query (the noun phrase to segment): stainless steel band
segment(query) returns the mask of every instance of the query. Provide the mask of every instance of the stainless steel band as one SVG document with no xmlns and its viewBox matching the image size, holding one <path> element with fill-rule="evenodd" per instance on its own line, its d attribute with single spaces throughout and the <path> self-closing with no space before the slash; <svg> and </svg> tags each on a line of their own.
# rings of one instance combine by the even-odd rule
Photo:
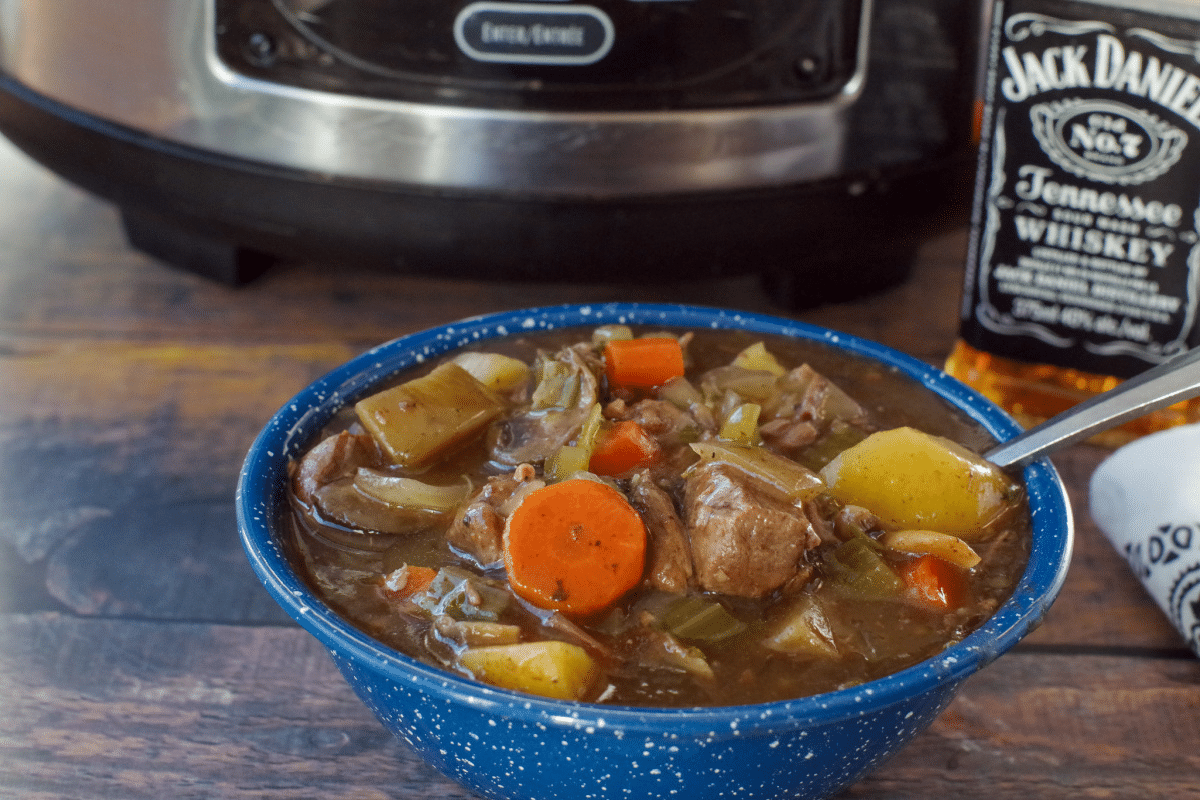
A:
<svg viewBox="0 0 1200 800">
<path fill-rule="evenodd" d="M 857 74 L 837 97 L 814 104 L 707 111 L 585 114 L 502 111 L 416 104 L 310 91 L 247 78 L 229 71 L 214 54 L 214 0 L 0 0 L 0 70 L 29 88 L 79 111 L 184 145 L 255 161 L 334 177 L 383 181 L 424 187 L 549 196 L 598 198 L 730 190 L 777 186 L 837 176 L 841 170 L 847 114 L 863 83 L 870 2 L 865 3 Z"/>
</svg>

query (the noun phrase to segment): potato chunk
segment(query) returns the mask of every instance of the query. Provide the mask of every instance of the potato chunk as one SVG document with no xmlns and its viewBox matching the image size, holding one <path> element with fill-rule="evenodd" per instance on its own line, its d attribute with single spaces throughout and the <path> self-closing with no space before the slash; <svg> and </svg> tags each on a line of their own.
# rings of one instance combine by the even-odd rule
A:
<svg viewBox="0 0 1200 800">
<path fill-rule="evenodd" d="M 355 404 L 355 411 L 362 425 L 397 464 L 406 467 L 421 467 L 479 433 L 506 408 L 503 401 L 460 366 L 447 362 L 428 374 L 367 397 Z"/>
<path fill-rule="evenodd" d="M 804 594 L 798 599 L 764 641 L 764 646 L 772 650 L 815 658 L 837 658 L 839 654 L 829 622 L 819 603 L 812 595 Z"/>
<path fill-rule="evenodd" d="M 887 527 L 895 529 L 921 529 L 953 534 L 969 541 L 982 534 L 984 528 L 1008 509 L 1016 487 L 1004 473 L 977 454 L 952 441 L 907 427 L 875 432 L 836 457 L 820 471 L 832 494 L 844 502 L 865 507 L 878 516 Z"/>
<path fill-rule="evenodd" d="M 492 685 L 556 699 L 577 700 L 583 699 L 598 675 L 597 665 L 584 649 L 568 643 L 553 640 L 471 648 L 460 655 L 460 663 L 474 674 L 476 678 Z"/>
<path fill-rule="evenodd" d="M 490 389 L 501 393 L 514 391 L 524 385 L 529 380 L 530 368 L 526 363 L 514 358 L 495 353 L 465 352 L 455 357 L 451 362 L 457 364 Z"/>
</svg>

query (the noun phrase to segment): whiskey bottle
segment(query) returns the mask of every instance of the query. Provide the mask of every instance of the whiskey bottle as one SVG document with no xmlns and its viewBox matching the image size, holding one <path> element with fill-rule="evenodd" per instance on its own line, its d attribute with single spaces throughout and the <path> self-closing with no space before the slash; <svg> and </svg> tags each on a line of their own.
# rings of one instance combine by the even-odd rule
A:
<svg viewBox="0 0 1200 800">
<path fill-rule="evenodd" d="M 1200 3 L 1177 0 L 1088 0 L 995 0 L 990 7 L 982 88 L 984 102 L 959 339 L 945 369 L 1001 405 L 1028 427 L 1144 370 L 1200 344 L 1200 36 Z M 1200 399 L 1147 415 L 1103 436 L 1102 443 L 1115 446 L 1150 431 L 1200 420 Z"/>
</svg>

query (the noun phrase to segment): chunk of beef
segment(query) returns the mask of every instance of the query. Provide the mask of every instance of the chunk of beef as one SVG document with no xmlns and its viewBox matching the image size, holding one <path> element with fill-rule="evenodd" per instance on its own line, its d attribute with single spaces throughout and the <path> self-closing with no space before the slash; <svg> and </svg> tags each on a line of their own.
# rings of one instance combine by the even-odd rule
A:
<svg viewBox="0 0 1200 800">
<path fill-rule="evenodd" d="M 705 680 L 711 680 L 715 677 L 713 671 L 704 654 L 699 648 L 687 645 L 669 633 L 648 627 L 639 627 L 628 632 L 624 637 L 623 648 L 629 655 L 630 660 L 643 667 L 685 672 Z"/>
<path fill-rule="evenodd" d="M 775 449 L 786 452 L 810 445 L 828 431 L 835 421 L 866 429 L 869 424 L 869 416 L 866 410 L 826 377 L 805 364 L 790 371 L 778 381 L 779 393 L 764 407 L 759 430 L 764 439 Z"/>
<path fill-rule="evenodd" d="M 811 571 L 806 552 L 820 544 L 820 539 L 804 512 L 740 470 L 719 462 L 708 462 L 692 471 L 685 483 L 685 520 L 689 532 L 696 579 L 701 589 L 746 597 L 761 597 L 782 587 L 792 592 L 804 585 Z"/>
<path fill-rule="evenodd" d="M 826 512 L 825 504 L 810 499 L 803 502 L 802 507 L 805 514 L 812 525 L 815 532 L 823 543 L 830 544 L 835 544 L 839 542 L 833 517 Z"/>
<path fill-rule="evenodd" d="M 835 513 L 833 520 L 836 529 L 843 532 L 842 539 L 854 533 L 859 532 L 870 534 L 877 534 L 883 530 L 883 524 L 879 517 L 867 509 L 859 506 L 846 505 Z"/>
<path fill-rule="evenodd" d="M 507 517 L 516 499 L 527 491 L 542 485 L 533 468 L 527 464 L 521 464 L 510 474 L 498 475 L 490 478 L 458 512 L 446 533 L 447 542 L 474 559 L 480 566 L 487 567 L 495 565 L 503 560 L 503 534 Z"/>
<path fill-rule="evenodd" d="M 353 434 L 346 430 L 325 439 L 312 448 L 294 468 L 293 489 L 296 497 L 309 506 L 313 504 L 319 489 L 340 480 L 353 477 L 359 467 L 379 467 L 383 462 L 382 454 L 372 438 L 367 433 Z"/>
<path fill-rule="evenodd" d="M 634 474 L 630 482 L 630 501 L 639 512 L 647 529 L 647 567 L 645 583 L 649 586 L 673 593 L 684 593 L 688 590 L 693 574 L 692 559 L 686 531 L 669 494 L 655 483 L 648 471 L 643 470 Z"/>
<path fill-rule="evenodd" d="M 820 431 L 811 421 L 800 418 L 776 418 L 759 425 L 759 433 L 774 449 L 785 452 L 799 449 L 815 442 L 820 435 Z"/>
<path fill-rule="evenodd" d="M 412 534 L 427 529 L 432 521 L 430 512 L 397 508 L 359 491 L 355 485 L 355 476 L 360 468 L 384 468 L 389 460 L 368 434 L 344 431 L 320 441 L 291 471 L 294 494 L 301 506 L 300 511 L 319 525 L 334 523 L 364 536 L 356 537 L 352 546 L 373 549 L 381 545 L 370 537 L 376 534 Z"/>
<path fill-rule="evenodd" d="M 682 441 L 693 441 L 706 432 L 715 432 L 717 428 L 715 421 L 709 413 L 702 419 L 688 410 L 681 409 L 666 400 L 656 399 L 644 399 L 629 405 L 610 404 L 609 409 L 615 412 L 613 418 L 634 421 L 664 447 L 677 445 Z"/>
</svg>

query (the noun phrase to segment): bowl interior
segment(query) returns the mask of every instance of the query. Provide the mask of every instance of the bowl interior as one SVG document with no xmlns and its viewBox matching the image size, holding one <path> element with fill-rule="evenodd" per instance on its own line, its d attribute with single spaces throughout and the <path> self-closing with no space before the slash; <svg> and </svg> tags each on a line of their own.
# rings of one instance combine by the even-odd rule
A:
<svg viewBox="0 0 1200 800">
<path fill-rule="evenodd" d="M 271 595 L 303 627 L 346 659 L 364 661 L 404 682 L 475 705 L 493 703 L 506 707 L 505 714 L 563 715 L 563 703 L 485 686 L 403 657 L 358 631 L 323 603 L 292 568 L 280 540 L 275 520 L 284 501 L 288 460 L 298 455 L 336 412 L 394 374 L 458 348 L 493 338 L 560 328 L 612 324 L 640 324 L 690 328 L 737 329 L 809 339 L 885 363 L 915 379 L 969 416 L 1001 441 L 1021 430 L 1008 415 L 970 388 L 921 361 L 873 342 L 811 325 L 763 315 L 694 306 L 613 303 L 604 305 L 564 306 L 507 312 L 459 321 L 384 343 L 334 370 L 301 391 L 272 418 L 251 447 L 241 472 L 236 501 L 240 535 L 252 566 Z M 696 710 L 628 708 L 571 703 L 573 719 L 594 714 L 632 728 L 660 729 L 665 719 L 679 732 L 711 730 L 715 722 L 752 725 L 768 716 L 776 726 L 785 719 L 797 723 L 857 712 L 868 695 L 872 703 L 885 703 L 918 694 L 947 681 L 959 681 L 1002 654 L 1040 622 L 1062 586 L 1072 549 L 1073 523 L 1065 489 L 1049 461 L 1028 465 L 1024 474 L 1033 515 L 1033 541 L 1028 565 L 1012 596 L 982 627 L 931 659 L 860 687 L 761 706 L 725 707 Z"/>
</svg>

